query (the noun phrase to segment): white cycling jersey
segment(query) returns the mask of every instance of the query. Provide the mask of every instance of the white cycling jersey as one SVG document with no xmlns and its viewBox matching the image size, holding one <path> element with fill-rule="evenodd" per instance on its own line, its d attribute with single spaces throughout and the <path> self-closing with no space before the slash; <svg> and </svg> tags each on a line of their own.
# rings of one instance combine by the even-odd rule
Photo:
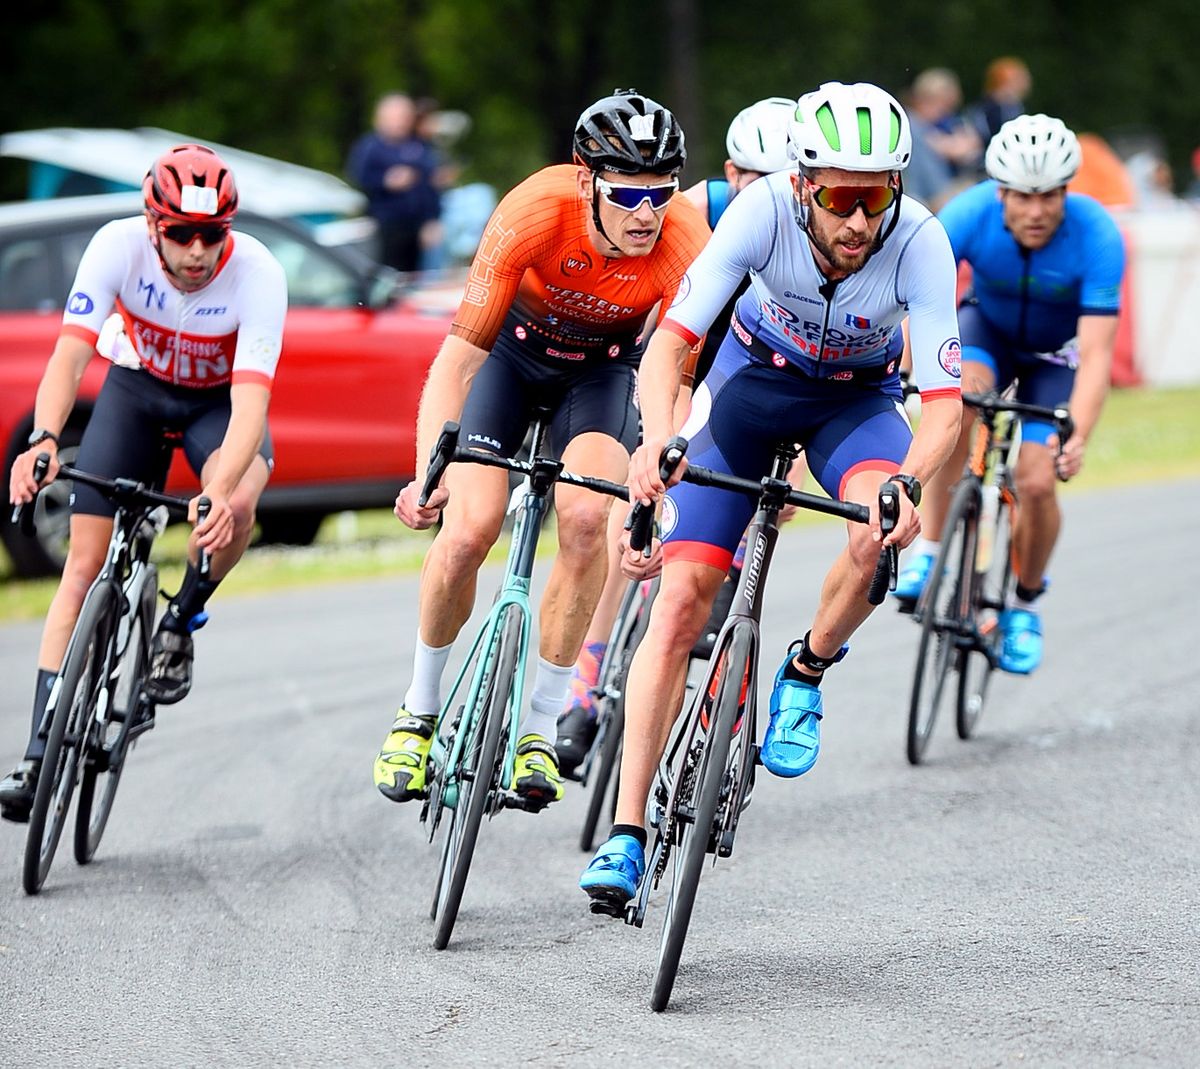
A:
<svg viewBox="0 0 1200 1069">
<path fill-rule="evenodd" d="M 161 380 L 198 389 L 245 381 L 271 385 L 280 354 L 287 303 L 287 284 L 282 266 L 260 241 L 244 233 L 230 232 L 213 278 L 201 290 L 181 292 L 170 281 L 149 236 L 144 216 L 110 221 L 96 232 L 83 254 L 63 317 L 63 333 L 83 338 L 114 363 L 140 367 Z"/>
<path fill-rule="evenodd" d="M 815 377 L 836 379 L 851 368 L 877 368 L 895 358 L 901 321 L 909 317 L 913 359 L 912 379 L 925 398 L 960 391 L 961 353 L 956 311 L 956 262 L 945 230 L 921 203 L 904 196 L 897 226 L 861 270 L 832 285 L 818 269 L 808 237 L 795 221 L 793 172 L 781 172 L 761 178 L 739 193 L 724 212 L 711 239 L 689 269 L 663 324 L 695 345 L 748 273 L 752 283 L 737 303 L 733 331 L 742 328 L 773 351 L 773 359 L 793 363 Z"/>
</svg>

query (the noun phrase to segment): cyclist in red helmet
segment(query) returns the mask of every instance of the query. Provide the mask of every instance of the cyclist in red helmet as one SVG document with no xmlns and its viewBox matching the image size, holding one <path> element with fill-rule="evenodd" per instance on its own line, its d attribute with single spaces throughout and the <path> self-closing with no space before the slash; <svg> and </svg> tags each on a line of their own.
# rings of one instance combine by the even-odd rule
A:
<svg viewBox="0 0 1200 1069">
<path fill-rule="evenodd" d="M 288 300 L 283 269 L 260 241 L 231 229 L 239 201 L 233 173 L 217 153 L 199 144 L 176 145 L 155 161 L 143 181 L 145 215 L 109 222 L 95 234 L 84 253 L 64 313 L 63 326 L 37 393 L 34 428 L 10 475 L 10 501 L 28 503 L 38 490 L 32 471 L 38 454 L 50 455 L 49 480 L 59 472 L 58 439 L 70 417 L 83 371 L 96 352 L 113 362 L 84 433 L 75 465 L 96 474 L 152 482 L 165 475 L 163 441 L 176 435 L 212 504 L 210 516 L 193 531 L 189 552 L 194 561 L 199 545 L 212 553 L 211 575 L 203 579 L 191 563 L 156 632 L 147 693 L 161 705 L 181 700 L 191 687 L 193 632 L 208 618 L 203 607 L 215 588 L 240 557 L 252 534 L 256 504 L 270 474 L 272 451 L 266 416 Z M 18 822 L 27 821 L 44 750 L 43 726 L 54 680 L 85 594 L 103 562 L 111 531 L 113 506 L 96 491 L 77 484 L 73 494 L 68 558 L 42 632 L 30 738 L 23 761 L 0 784 L 0 816 Z"/>
</svg>

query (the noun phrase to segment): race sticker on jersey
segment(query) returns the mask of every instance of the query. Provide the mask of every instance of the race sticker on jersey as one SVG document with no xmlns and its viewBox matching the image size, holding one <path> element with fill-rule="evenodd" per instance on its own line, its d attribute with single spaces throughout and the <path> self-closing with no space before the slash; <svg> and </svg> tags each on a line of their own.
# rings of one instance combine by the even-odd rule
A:
<svg viewBox="0 0 1200 1069">
<path fill-rule="evenodd" d="M 939 349 L 938 356 L 939 363 L 944 370 L 956 379 L 961 378 L 961 366 L 962 354 L 960 340 L 956 337 L 946 340 Z"/>
<path fill-rule="evenodd" d="M 66 308 L 71 314 L 78 315 L 87 315 L 93 311 L 94 307 L 94 303 L 91 297 L 87 294 L 80 291 L 76 291 L 69 297 Z"/>
<path fill-rule="evenodd" d="M 662 538 L 668 536 L 677 526 L 679 518 L 678 507 L 674 500 L 668 495 L 663 498 L 662 503 L 660 523 Z"/>
</svg>

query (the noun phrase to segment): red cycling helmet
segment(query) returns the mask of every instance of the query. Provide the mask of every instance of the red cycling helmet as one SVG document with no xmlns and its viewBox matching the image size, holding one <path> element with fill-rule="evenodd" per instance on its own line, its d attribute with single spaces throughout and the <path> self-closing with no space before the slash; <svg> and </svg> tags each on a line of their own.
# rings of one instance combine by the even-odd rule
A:
<svg viewBox="0 0 1200 1069">
<path fill-rule="evenodd" d="M 212 149 L 196 144 L 183 144 L 168 150 L 152 165 L 143 182 L 145 209 L 158 219 L 175 219 L 190 222 L 230 223 L 237 211 L 238 196 L 232 172 L 228 166 Z"/>
</svg>

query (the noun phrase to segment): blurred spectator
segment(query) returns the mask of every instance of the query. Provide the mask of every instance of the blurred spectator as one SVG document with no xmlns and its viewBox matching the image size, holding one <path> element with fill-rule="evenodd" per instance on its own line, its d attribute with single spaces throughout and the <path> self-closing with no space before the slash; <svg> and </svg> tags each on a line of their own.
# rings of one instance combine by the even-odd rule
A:
<svg viewBox="0 0 1200 1069">
<path fill-rule="evenodd" d="M 1192 179 L 1184 195 L 1189 200 L 1200 201 L 1200 147 L 1197 147 L 1193 152 L 1191 157 Z"/>
<path fill-rule="evenodd" d="M 1068 187 L 1069 191 L 1084 194 L 1092 197 L 1108 208 L 1129 208 L 1134 205 L 1136 198 L 1135 188 L 1124 163 L 1106 140 L 1098 135 L 1084 132 L 1077 135 L 1082 157 L 1080 167 Z"/>
<path fill-rule="evenodd" d="M 985 147 L 1004 123 L 1025 113 L 1024 101 L 1033 86 L 1029 69 L 1023 61 L 1016 57 L 1006 56 L 994 59 L 986 68 L 983 86 L 983 96 L 967 109 L 967 116 Z"/>
<path fill-rule="evenodd" d="M 943 202 L 973 179 L 984 147 L 977 134 L 961 115 L 962 93 L 958 76 L 946 68 L 931 68 L 920 73 L 913 82 L 910 92 L 908 110 L 913 138 L 912 158 L 904 174 L 904 191 L 923 202 L 936 212 Z"/>
<path fill-rule="evenodd" d="M 1166 160 L 1156 152 L 1145 150 L 1135 154 L 1125 162 L 1136 192 L 1136 208 L 1151 210 L 1173 209 L 1184 207 L 1186 203 L 1175 196 L 1173 175 Z"/>
<path fill-rule="evenodd" d="M 440 191 L 436 184 L 438 161 L 434 147 L 419 136 L 416 131 L 417 111 L 413 100 L 405 94 L 391 93 L 380 98 L 376 105 L 373 130 L 360 138 L 351 149 L 347 164 L 348 176 L 367 194 L 369 214 L 379 225 L 382 262 L 404 272 L 416 271 L 420 265 L 422 227 L 440 216 Z"/>
</svg>

